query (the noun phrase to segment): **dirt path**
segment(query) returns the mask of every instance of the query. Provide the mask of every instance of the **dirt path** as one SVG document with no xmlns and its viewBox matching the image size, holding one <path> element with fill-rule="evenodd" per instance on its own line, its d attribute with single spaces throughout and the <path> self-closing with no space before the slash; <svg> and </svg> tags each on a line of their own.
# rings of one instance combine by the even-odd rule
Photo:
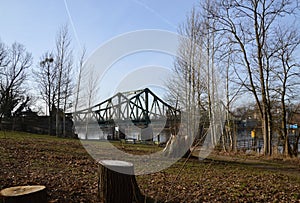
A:
<svg viewBox="0 0 300 203">
<path fill-rule="evenodd" d="M 300 157 L 298 158 L 292 158 L 288 159 L 280 158 L 265 158 L 265 157 L 254 154 L 243 154 L 245 153 L 237 154 L 227 154 L 216 152 L 211 152 L 213 153 L 209 154 L 207 158 L 204 159 L 207 161 L 212 161 L 216 163 L 225 164 L 237 165 L 246 167 L 250 167 L 254 169 L 264 169 L 276 172 L 289 173 L 287 174 L 293 173 L 299 175 L 300 175 Z M 200 150 L 198 149 L 194 149 L 192 156 L 197 159 L 200 152 Z"/>
</svg>

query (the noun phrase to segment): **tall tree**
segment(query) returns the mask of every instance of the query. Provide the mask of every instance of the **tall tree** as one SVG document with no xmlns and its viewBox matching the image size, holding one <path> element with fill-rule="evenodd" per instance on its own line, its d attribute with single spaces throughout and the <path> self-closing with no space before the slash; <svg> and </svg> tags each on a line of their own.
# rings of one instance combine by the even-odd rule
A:
<svg viewBox="0 0 300 203">
<path fill-rule="evenodd" d="M 169 141 L 165 150 L 167 156 L 175 156 L 182 155 L 180 148 L 187 148 L 182 145 L 189 145 L 190 143 L 196 136 L 199 126 L 196 126 L 199 113 L 198 107 L 204 105 L 200 99 L 203 93 L 203 87 L 201 81 L 200 69 L 203 67 L 200 61 L 202 51 L 198 50 L 202 48 L 199 44 L 200 30 L 201 29 L 198 14 L 195 8 L 191 12 L 191 13 L 187 18 L 186 22 L 179 27 L 179 33 L 181 34 L 180 45 L 174 65 L 174 75 L 167 84 L 169 90 L 168 93 L 169 102 L 174 104 L 179 109 L 186 113 L 181 115 L 185 118 L 181 118 L 185 125 L 179 132 L 172 132 L 174 133 Z M 194 111 L 194 114 L 190 113 Z"/>
<path fill-rule="evenodd" d="M 234 66 L 235 56 L 234 51 L 230 45 L 228 46 L 227 46 L 226 50 L 222 56 L 222 61 L 218 63 L 221 65 L 226 68 L 225 69 L 222 74 L 222 78 L 223 76 L 225 80 L 225 102 L 224 102 L 226 114 L 225 132 L 222 138 L 224 151 L 227 151 L 227 144 L 229 141 L 229 150 L 237 150 L 236 146 L 237 136 L 235 129 L 235 127 L 234 116 L 232 112 L 234 103 L 237 98 L 241 95 L 243 86 L 240 84 L 235 76 L 235 70 Z"/>
<path fill-rule="evenodd" d="M 274 77 L 277 83 L 275 87 L 276 93 L 279 94 L 277 98 L 280 98 L 281 122 L 281 134 L 284 140 L 284 154 L 291 157 L 292 153 L 290 146 L 288 132 L 288 118 L 289 120 L 288 111 L 288 101 L 296 100 L 299 93 L 300 92 L 296 90 L 299 88 L 300 83 L 298 82 L 300 78 L 300 66 L 299 59 L 296 58 L 296 55 L 299 50 L 300 40 L 300 36 L 298 30 L 291 25 L 288 27 L 282 26 L 277 29 L 275 33 L 274 44 L 272 48 L 274 51 L 273 60 L 276 65 L 273 71 Z"/>
<path fill-rule="evenodd" d="M 61 133 L 61 129 L 64 129 L 65 127 L 61 125 L 60 117 L 65 118 L 65 111 L 67 107 L 68 101 L 70 98 L 73 87 L 72 81 L 71 79 L 72 73 L 73 59 L 73 55 L 71 45 L 71 38 L 69 34 L 68 27 L 66 24 L 65 26 L 61 27 L 57 35 L 56 40 L 55 63 L 57 74 L 56 80 L 57 86 L 57 95 L 56 110 L 57 108 L 56 117 L 56 136 L 60 135 L 62 133 L 65 135 L 65 129 Z"/>
<path fill-rule="evenodd" d="M 247 81 L 243 81 L 245 87 L 252 93 L 259 108 L 262 121 L 262 127 L 264 142 L 264 155 L 272 155 L 272 146 L 271 142 L 272 138 L 272 120 L 271 111 L 269 90 L 271 66 L 267 66 L 266 63 L 269 57 L 268 53 L 264 52 L 267 46 L 269 45 L 273 30 L 279 25 L 277 24 L 284 16 L 292 14 L 297 6 L 297 2 L 290 0 L 280 0 L 276 1 L 272 0 L 216 0 L 215 2 L 218 6 L 218 10 L 207 9 L 211 18 L 216 19 L 216 25 L 219 31 L 232 37 L 232 39 L 229 43 L 233 45 L 240 55 L 240 69 L 245 68 L 245 73 L 247 76 Z M 244 76 L 240 75 L 240 78 L 245 78 Z"/>
<path fill-rule="evenodd" d="M 57 72 L 54 61 L 54 55 L 51 53 L 47 52 L 41 57 L 41 61 L 38 65 L 37 70 L 33 71 L 34 77 L 35 79 L 36 77 L 37 84 L 37 88 L 39 92 L 40 98 L 45 102 L 46 106 L 46 114 L 48 113 L 49 116 L 48 131 L 49 134 L 52 134 L 51 130 L 52 128 L 52 123 L 53 107 L 55 106 L 57 93 L 57 84 L 55 83 L 57 75 Z"/>
<path fill-rule="evenodd" d="M 46 114 L 50 115 L 51 117 L 52 108 L 55 103 L 56 93 L 56 83 L 54 82 L 56 78 L 57 74 L 54 62 L 54 57 L 52 53 L 46 52 L 41 58 L 36 70 L 33 71 L 34 76 L 36 79 L 40 96 L 43 101 L 45 102 L 46 106 Z"/>
<path fill-rule="evenodd" d="M 4 116 L 9 117 L 12 115 L 13 111 L 24 99 L 24 94 L 26 93 L 25 84 L 26 79 L 27 75 L 27 69 L 31 66 L 32 62 L 32 57 L 30 53 L 26 51 L 25 47 L 20 44 L 15 42 L 10 47 L 6 47 L 2 42 L 0 45 L 0 73 L 1 71 L 0 78 L 0 119 Z"/>
<path fill-rule="evenodd" d="M 209 124 L 209 130 L 208 134 L 210 137 L 212 146 L 216 146 L 219 141 L 220 136 L 223 134 L 220 128 L 223 124 L 219 124 L 221 118 L 222 121 L 223 114 L 221 116 L 219 107 L 224 103 L 220 103 L 223 87 L 223 81 L 221 80 L 220 73 L 225 71 L 221 69 L 220 63 L 221 65 L 223 58 L 224 47 L 223 49 L 222 45 L 224 42 L 224 38 L 220 33 L 216 32 L 216 24 L 215 19 L 209 17 L 208 10 L 217 10 L 217 7 L 212 1 L 206 0 L 200 3 L 201 8 L 200 12 L 202 27 L 201 32 L 202 44 L 204 45 L 205 57 L 205 64 L 204 75 L 206 76 L 206 80 L 205 87 L 206 85 L 207 103 L 207 108 Z"/>
<path fill-rule="evenodd" d="M 205 145 L 210 148 L 216 145 L 222 132 L 221 128 L 223 124 L 219 122 L 222 117 L 220 114 L 220 85 L 222 85 L 219 74 L 220 70 L 216 65 L 215 61 L 217 57 L 217 53 L 221 43 L 222 39 L 213 29 L 214 20 L 208 18 L 208 16 L 204 9 L 200 10 L 193 8 L 191 12 L 187 17 L 186 22 L 181 25 L 178 32 L 183 36 L 180 42 L 180 46 L 178 50 L 178 56 L 175 61 L 174 70 L 174 77 L 168 82 L 168 87 L 170 95 L 169 98 L 181 108 L 183 112 L 187 112 L 187 124 L 185 128 L 184 136 L 188 136 L 190 140 L 197 137 L 203 142 L 205 137 Z M 209 1 L 205 1 L 203 6 L 210 7 L 214 7 Z M 209 129 L 207 132 L 206 130 L 209 125 Z"/>
<path fill-rule="evenodd" d="M 85 74 L 85 70 L 84 65 L 86 54 L 86 50 L 85 47 L 82 51 L 79 62 L 78 67 L 78 72 L 76 88 L 75 95 L 75 103 L 74 107 L 75 113 L 78 110 L 79 104 L 82 99 L 80 95 L 81 90 L 84 76 Z"/>
<path fill-rule="evenodd" d="M 78 111 L 85 109 L 89 109 L 87 115 L 84 119 L 85 124 L 82 127 L 76 126 L 76 130 L 81 138 L 88 139 L 88 134 L 96 130 L 92 123 L 95 122 L 91 107 L 95 104 L 96 100 L 95 100 L 99 90 L 99 85 L 98 87 L 100 77 L 98 76 L 94 66 L 89 66 L 84 63 L 85 60 L 86 51 L 84 47 L 81 54 L 78 66 L 77 76 L 77 80 L 75 96 L 75 101 L 74 110 L 76 115 L 77 110 Z M 77 118 L 75 115 L 75 123 Z"/>
</svg>

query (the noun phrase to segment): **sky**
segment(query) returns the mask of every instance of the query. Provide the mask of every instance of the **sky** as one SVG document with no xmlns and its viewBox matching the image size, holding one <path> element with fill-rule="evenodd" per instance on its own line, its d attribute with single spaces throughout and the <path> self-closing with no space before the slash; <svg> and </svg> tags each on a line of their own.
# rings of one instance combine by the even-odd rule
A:
<svg viewBox="0 0 300 203">
<path fill-rule="evenodd" d="M 100 47 L 104 44 L 122 34 L 147 29 L 161 30 L 173 32 L 177 32 L 179 24 L 183 23 L 188 13 L 193 7 L 199 4 L 197 0 L 110 0 L 50 0 L 28 0 L 24 1 L 20 0 L 0 0 L 0 40 L 9 46 L 14 42 L 18 42 L 24 45 L 28 51 L 32 53 L 34 60 L 33 66 L 37 66 L 43 54 L 47 51 L 53 51 L 55 46 L 55 39 L 58 31 L 64 24 L 68 25 L 72 41 L 73 52 L 77 58 L 83 47 L 87 49 L 87 55 L 90 56 Z M 173 61 L 173 56 L 148 52 L 146 53 L 132 54 L 128 57 L 121 60 L 115 61 L 113 65 L 102 82 L 105 87 L 101 89 L 107 91 L 102 94 L 100 101 L 118 91 L 114 89 L 119 85 L 115 84 L 114 88 L 111 88 L 107 85 L 116 78 L 120 81 L 128 73 L 132 79 L 132 71 L 148 67 L 162 67 L 171 68 Z M 151 76 L 155 78 L 155 74 Z"/>
<path fill-rule="evenodd" d="M 54 41 L 59 28 L 65 24 L 69 26 L 76 51 L 81 47 L 85 46 L 90 53 L 106 41 L 112 38 L 124 33 L 142 29 L 161 29 L 176 32 L 178 25 L 184 21 L 187 13 L 193 6 L 199 4 L 194 0 L 174 0 L 170 1 L 162 0 L 114 0 L 110 1 L 106 0 L 87 0 L 83 1 L 75 0 L 53 0 L 49 1 L 43 0 L 28 0 L 24 1 L 18 0 L 0 0 L 0 17 L 1 21 L 0 32 L 0 39 L 8 45 L 16 41 L 24 44 L 28 51 L 33 53 L 35 60 L 46 51 L 54 48 Z"/>
</svg>

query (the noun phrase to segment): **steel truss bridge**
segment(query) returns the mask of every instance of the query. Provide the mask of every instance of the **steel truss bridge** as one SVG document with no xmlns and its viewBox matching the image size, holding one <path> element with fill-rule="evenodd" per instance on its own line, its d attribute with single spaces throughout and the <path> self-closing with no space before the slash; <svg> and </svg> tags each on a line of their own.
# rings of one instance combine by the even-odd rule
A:
<svg viewBox="0 0 300 203">
<path fill-rule="evenodd" d="M 156 140 L 160 141 L 160 136 L 164 135 L 167 140 L 171 133 L 176 133 L 180 125 L 181 111 L 169 105 L 153 93 L 150 89 L 146 88 L 141 90 L 119 93 L 104 101 L 98 104 L 86 109 L 74 112 L 73 117 L 75 124 L 76 131 L 81 139 L 91 139 L 91 135 L 97 139 L 111 139 L 115 140 L 133 138 L 139 140 L 153 140 L 156 136 Z"/>
</svg>

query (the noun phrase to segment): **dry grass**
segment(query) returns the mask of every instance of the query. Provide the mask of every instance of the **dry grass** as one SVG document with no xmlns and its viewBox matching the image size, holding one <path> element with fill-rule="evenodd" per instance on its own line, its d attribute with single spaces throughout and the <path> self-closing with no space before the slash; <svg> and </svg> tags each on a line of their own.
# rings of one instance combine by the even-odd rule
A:
<svg viewBox="0 0 300 203">
<path fill-rule="evenodd" d="M 214 154 L 202 161 L 192 158 L 183 166 L 184 160 L 179 161 L 169 168 L 154 174 L 139 176 L 137 178 L 141 190 L 148 196 L 161 202 L 300 202 L 300 167 L 299 160 L 264 159 L 253 156 L 230 156 L 222 154 Z M 17 185 L 41 184 L 46 186 L 49 199 L 58 202 L 97 202 L 97 165 L 82 146 L 80 141 L 32 134 L 9 132 L 0 132 L 0 152 L 1 156 L 0 183 L 0 189 Z M 113 143 L 121 149 L 131 153 L 143 154 L 160 150 L 157 146 L 144 145 L 124 144 L 117 142 Z M 183 171 L 179 174 L 182 167 Z"/>
</svg>

